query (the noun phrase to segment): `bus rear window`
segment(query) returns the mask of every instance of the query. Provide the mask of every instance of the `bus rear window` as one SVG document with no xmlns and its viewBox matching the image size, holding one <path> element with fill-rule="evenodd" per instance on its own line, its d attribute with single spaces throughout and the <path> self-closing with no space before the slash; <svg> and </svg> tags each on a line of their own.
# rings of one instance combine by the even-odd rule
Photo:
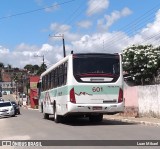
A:
<svg viewBox="0 0 160 149">
<path fill-rule="evenodd" d="M 120 68 L 119 55 L 107 54 L 95 55 L 85 55 L 79 54 L 81 55 L 75 54 L 77 55 L 73 55 L 73 74 L 75 78 L 78 82 L 94 82 L 98 83 L 105 82 L 116 82 L 120 75 Z"/>
</svg>

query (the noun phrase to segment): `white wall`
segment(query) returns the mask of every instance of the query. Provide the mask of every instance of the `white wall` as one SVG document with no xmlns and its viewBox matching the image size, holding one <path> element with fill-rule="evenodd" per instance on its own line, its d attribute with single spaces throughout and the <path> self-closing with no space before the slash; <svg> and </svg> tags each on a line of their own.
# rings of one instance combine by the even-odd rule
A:
<svg viewBox="0 0 160 149">
<path fill-rule="evenodd" d="M 152 117 L 156 117 L 160 118 L 160 85 L 150 85 L 148 86 L 138 86 L 137 92 L 138 96 L 138 100 L 139 114 L 142 116 Z"/>
</svg>

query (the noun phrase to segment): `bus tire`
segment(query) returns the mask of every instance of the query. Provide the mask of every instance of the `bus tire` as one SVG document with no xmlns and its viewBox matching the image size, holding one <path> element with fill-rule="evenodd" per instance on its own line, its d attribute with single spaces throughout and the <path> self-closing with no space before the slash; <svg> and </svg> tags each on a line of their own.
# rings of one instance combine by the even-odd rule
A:
<svg viewBox="0 0 160 149">
<path fill-rule="evenodd" d="M 41 113 L 43 113 L 43 104 L 41 104 Z"/>
<path fill-rule="evenodd" d="M 101 122 L 103 119 L 103 114 L 100 114 L 96 115 L 90 115 L 89 117 L 89 121 L 92 122 Z"/>
<path fill-rule="evenodd" d="M 49 114 L 45 113 L 44 114 L 44 119 L 49 119 Z"/>
<path fill-rule="evenodd" d="M 57 115 L 56 102 L 54 105 L 54 119 L 55 123 L 60 123 L 61 121 L 61 116 L 59 115 Z"/>
</svg>

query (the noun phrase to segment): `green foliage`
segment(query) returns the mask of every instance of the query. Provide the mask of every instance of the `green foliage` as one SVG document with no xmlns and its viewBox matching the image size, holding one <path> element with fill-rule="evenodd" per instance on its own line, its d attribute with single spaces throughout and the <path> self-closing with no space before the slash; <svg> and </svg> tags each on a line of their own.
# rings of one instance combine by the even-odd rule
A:
<svg viewBox="0 0 160 149">
<path fill-rule="evenodd" d="M 37 75 L 41 75 L 47 68 L 46 64 L 42 63 L 41 66 L 28 64 L 23 68 L 26 69 L 27 69 L 29 73 L 31 73 Z"/>
<path fill-rule="evenodd" d="M 127 48 L 123 50 L 123 54 L 122 52 L 123 58 L 123 67 L 124 71 L 128 72 L 131 76 L 135 78 L 135 81 L 138 85 L 149 84 L 149 83 L 153 78 L 155 76 L 158 69 L 159 67 L 160 69 L 160 47 L 155 48 L 151 45 L 140 45 L 136 46 L 134 45 L 132 46 Z"/>
<path fill-rule="evenodd" d="M 4 68 L 4 65 L 1 61 L 0 64 L 0 68 Z"/>
<path fill-rule="evenodd" d="M 46 64 L 43 63 L 39 68 L 38 72 L 37 70 L 37 75 L 41 75 L 47 68 Z"/>
</svg>

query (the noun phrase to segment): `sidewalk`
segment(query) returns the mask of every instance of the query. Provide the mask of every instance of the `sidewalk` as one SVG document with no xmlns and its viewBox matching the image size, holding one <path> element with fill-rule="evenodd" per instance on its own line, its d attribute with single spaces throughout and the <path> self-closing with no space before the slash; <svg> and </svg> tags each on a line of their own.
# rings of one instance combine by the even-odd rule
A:
<svg viewBox="0 0 160 149">
<path fill-rule="evenodd" d="M 135 118 L 135 117 L 126 116 L 122 116 L 118 114 L 114 114 L 116 115 L 104 115 L 104 118 L 110 120 L 114 120 L 123 122 L 134 123 L 146 125 L 152 126 L 156 126 L 160 127 L 160 119 L 156 118 L 142 117 Z"/>
</svg>

